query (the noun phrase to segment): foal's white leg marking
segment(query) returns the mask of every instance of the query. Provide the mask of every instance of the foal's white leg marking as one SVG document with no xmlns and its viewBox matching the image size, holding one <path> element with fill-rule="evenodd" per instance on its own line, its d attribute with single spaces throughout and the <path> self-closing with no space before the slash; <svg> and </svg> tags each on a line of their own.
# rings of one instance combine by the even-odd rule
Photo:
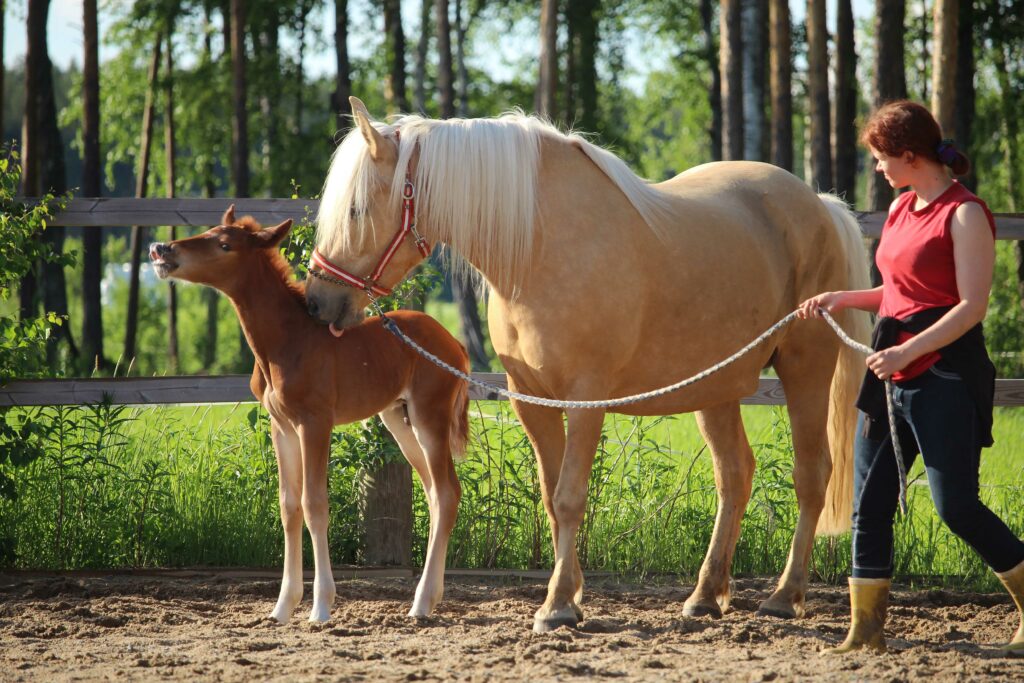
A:
<svg viewBox="0 0 1024 683">
<path fill-rule="evenodd" d="M 422 435 L 405 423 L 403 412 L 400 408 L 393 408 L 380 413 L 381 419 L 395 438 L 404 455 L 420 477 L 427 501 L 430 517 L 430 527 L 424 571 L 418 584 L 409 617 L 427 617 L 443 597 L 444 564 L 450 527 L 445 532 L 441 527 L 441 505 L 437 493 L 446 486 L 443 472 L 438 472 L 429 464 L 438 457 L 431 442 L 421 445 Z M 415 421 L 414 410 L 410 407 L 410 420 Z M 427 458 L 426 451 L 435 455 L 434 459 Z M 442 457 L 451 458 L 446 449 Z"/>
<path fill-rule="evenodd" d="M 284 569 L 279 597 L 270 617 L 281 623 L 287 622 L 303 594 L 302 559 L 302 514 L 301 510 L 302 488 L 302 472 L 301 453 L 298 436 L 290 426 L 271 419 L 272 436 L 279 472 L 279 504 L 284 536 Z"/>
<path fill-rule="evenodd" d="M 328 542 L 328 507 L 327 470 L 331 425 L 302 425 L 300 429 L 303 458 L 303 490 L 302 505 L 306 523 L 312 540 L 315 568 L 313 591 L 313 604 L 309 618 L 309 622 L 323 622 L 328 620 L 335 597 L 336 589 L 331 566 Z"/>
</svg>

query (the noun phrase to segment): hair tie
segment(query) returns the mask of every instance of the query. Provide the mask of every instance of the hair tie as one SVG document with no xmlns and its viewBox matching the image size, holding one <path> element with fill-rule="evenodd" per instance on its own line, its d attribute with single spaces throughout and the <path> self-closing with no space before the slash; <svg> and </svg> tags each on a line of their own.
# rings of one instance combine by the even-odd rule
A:
<svg viewBox="0 0 1024 683">
<path fill-rule="evenodd" d="M 940 162 L 945 165 L 951 167 L 956 160 L 959 153 L 956 147 L 953 139 L 943 139 L 936 148 L 936 154 Z"/>
</svg>

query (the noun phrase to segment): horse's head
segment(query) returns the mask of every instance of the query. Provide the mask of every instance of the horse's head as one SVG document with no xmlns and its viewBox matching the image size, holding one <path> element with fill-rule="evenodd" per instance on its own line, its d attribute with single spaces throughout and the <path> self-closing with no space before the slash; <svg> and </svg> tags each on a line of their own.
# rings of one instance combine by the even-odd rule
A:
<svg viewBox="0 0 1024 683">
<path fill-rule="evenodd" d="M 346 137 L 335 153 L 322 195 L 318 219 L 317 243 L 306 284 L 307 303 L 310 314 L 337 329 L 359 322 L 370 297 L 385 295 L 429 253 L 429 248 L 418 237 L 415 227 L 415 187 L 395 175 L 400 166 L 400 147 L 397 128 L 372 123 L 363 102 L 350 97 L 356 126 Z M 408 169 L 410 161 L 406 155 L 400 167 Z"/>
<path fill-rule="evenodd" d="M 277 247 L 291 229 L 293 220 L 289 219 L 274 227 L 264 229 L 251 217 L 236 219 L 233 204 L 223 215 L 221 224 L 197 236 L 164 243 L 151 243 L 149 250 L 149 257 L 159 277 L 164 279 L 169 277 L 208 285 L 224 291 L 234 283 L 240 281 L 239 275 L 251 268 L 257 258 L 266 258 L 266 250 Z"/>
</svg>

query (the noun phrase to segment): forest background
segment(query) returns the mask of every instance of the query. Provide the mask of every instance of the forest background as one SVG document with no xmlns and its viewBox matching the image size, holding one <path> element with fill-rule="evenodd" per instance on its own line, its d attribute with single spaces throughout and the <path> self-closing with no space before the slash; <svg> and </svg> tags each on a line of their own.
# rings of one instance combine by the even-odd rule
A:
<svg viewBox="0 0 1024 683">
<path fill-rule="evenodd" d="M 0 34 L 19 56 L 0 64 L 4 140 L 12 145 L 0 161 L 0 383 L 15 377 L 248 373 L 252 363 L 233 312 L 213 290 L 154 282 L 140 257 L 143 244 L 190 232 L 181 228 L 44 229 L 48 214 L 68 196 L 225 197 L 316 197 L 335 145 L 349 125 L 348 94 L 356 94 L 379 116 L 417 110 L 433 117 L 491 116 L 517 106 L 588 133 L 655 182 L 714 159 L 760 159 L 789 169 L 816 188 L 838 192 L 858 210 L 885 210 L 893 196 L 855 140 L 858 126 L 878 103 L 905 96 L 927 103 L 975 164 L 965 181 L 999 213 L 1016 213 L 1023 202 L 1020 114 L 1024 100 L 1024 1 L 1014 0 L 953 1 L 609 0 L 202 0 L 2 2 Z M 132 566 L 159 564 L 273 564 L 279 560 L 275 466 L 262 413 L 127 409 L 108 405 L 15 410 L 0 413 L 0 563 L 31 567 Z M 598 453 L 580 554 L 590 568 L 696 571 L 714 515 L 713 475 L 695 430 L 660 420 L 611 420 Z M 530 447 L 504 406 L 476 407 L 472 455 L 459 467 L 465 494 L 451 561 L 468 566 L 546 566 L 550 553 Z M 736 570 L 771 574 L 783 561 L 795 516 L 785 415 L 773 409 L 747 418 L 759 465 Z M 382 562 L 363 545 L 367 483 L 400 459 L 375 426 L 337 433 L 332 454 L 332 553 L 343 561 Z M 1001 241 L 985 333 L 1002 377 L 1024 377 L 1024 253 L 1019 242 Z M 912 488 L 915 514 L 900 523 L 901 571 L 990 578 L 970 551 L 942 529 L 922 487 Z M 426 270 L 421 303 L 467 341 L 475 369 L 501 369 L 486 341 L 485 309 L 472 288 Z M 1019 409 L 997 414 L 998 444 L 982 468 L 989 504 L 1022 531 Z M 394 562 L 405 564 L 422 552 L 427 514 L 405 466 L 402 488 L 414 540 Z M 823 538 L 816 551 L 816 575 L 833 579 L 846 571 L 842 542 Z M 287 249 L 300 268 L 311 237 L 307 221 Z M 78 56 L 55 67 L 49 55 L 68 51 Z M 17 196 L 48 198 L 35 208 L 16 201 Z"/>
</svg>

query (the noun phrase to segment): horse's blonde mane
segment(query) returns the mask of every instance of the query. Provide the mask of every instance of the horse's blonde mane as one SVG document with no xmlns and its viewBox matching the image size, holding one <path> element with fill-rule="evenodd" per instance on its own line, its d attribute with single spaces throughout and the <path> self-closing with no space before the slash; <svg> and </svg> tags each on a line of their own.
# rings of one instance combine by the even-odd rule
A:
<svg viewBox="0 0 1024 683">
<path fill-rule="evenodd" d="M 538 164 L 541 139 L 547 137 L 576 144 L 619 188 L 651 228 L 665 226 L 669 198 L 635 175 L 622 160 L 573 133 L 563 133 L 541 118 L 513 111 L 496 118 L 435 120 L 413 115 L 397 118 L 391 123 L 372 123 L 386 138 L 401 130 L 398 163 L 390 188 L 390 202 L 399 207 L 407 168 L 415 149 L 420 149 L 414 175 L 419 216 L 425 237 L 432 243 L 443 243 L 478 267 L 491 282 L 507 290 L 516 286 L 532 252 L 535 222 Z M 330 253 L 340 246 L 348 250 L 363 244 L 371 227 L 359 211 L 367 205 L 372 192 L 386 182 L 377 172 L 359 128 L 348 133 L 334 154 L 322 194 L 318 217 L 317 244 Z M 393 230 L 380 230 L 382 241 L 392 238 Z M 460 260 L 453 263 L 457 271 L 465 267 Z"/>
</svg>

